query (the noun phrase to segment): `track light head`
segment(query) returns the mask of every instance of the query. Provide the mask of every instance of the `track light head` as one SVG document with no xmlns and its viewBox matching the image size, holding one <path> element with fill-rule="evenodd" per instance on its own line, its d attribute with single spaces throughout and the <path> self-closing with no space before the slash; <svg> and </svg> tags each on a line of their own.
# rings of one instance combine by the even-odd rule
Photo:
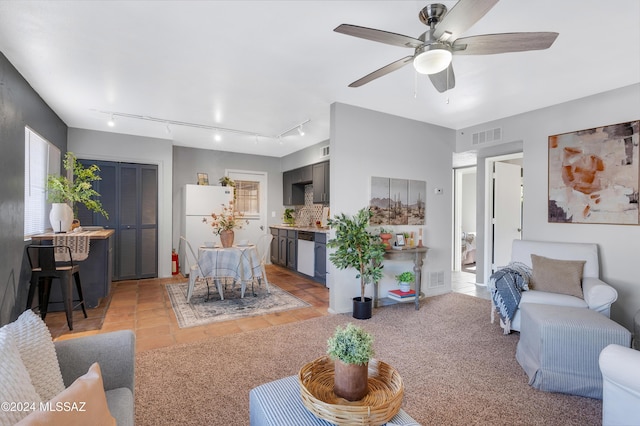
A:
<svg viewBox="0 0 640 426">
<path fill-rule="evenodd" d="M 300 136 L 304 136 L 305 134 L 305 133 L 302 129 L 302 125 L 299 125 L 297 129 Z"/>
<path fill-rule="evenodd" d="M 107 124 L 109 127 L 113 127 L 115 126 L 115 122 L 113 114 L 111 114 L 109 119 L 107 123 Z"/>
</svg>

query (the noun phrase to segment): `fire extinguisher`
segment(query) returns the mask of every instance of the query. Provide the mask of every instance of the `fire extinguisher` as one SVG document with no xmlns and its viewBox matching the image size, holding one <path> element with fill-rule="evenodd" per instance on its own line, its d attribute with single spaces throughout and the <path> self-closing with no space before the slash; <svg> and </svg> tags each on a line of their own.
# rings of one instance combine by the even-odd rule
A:
<svg viewBox="0 0 640 426">
<path fill-rule="evenodd" d="M 173 250 L 172 248 L 172 275 L 177 275 L 179 272 L 179 258 L 177 253 L 174 248 Z"/>
</svg>

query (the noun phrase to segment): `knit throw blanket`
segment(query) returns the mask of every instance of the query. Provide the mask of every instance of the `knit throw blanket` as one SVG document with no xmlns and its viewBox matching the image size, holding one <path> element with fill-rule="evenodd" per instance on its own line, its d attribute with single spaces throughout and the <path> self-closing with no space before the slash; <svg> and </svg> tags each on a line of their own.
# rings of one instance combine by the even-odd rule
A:
<svg viewBox="0 0 640 426">
<path fill-rule="evenodd" d="M 521 298 L 521 292 L 529 289 L 528 286 L 531 275 L 531 268 L 523 263 L 517 262 L 511 262 L 505 267 L 498 270 L 492 274 L 489 280 L 488 287 L 491 293 L 492 303 L 491 318 L 491 322 L 494 323 L 494 312 L 497 309 L 503 324 L 503 329 L 505 335 L 511 333 L 511 322 L 519 305 Z"/>
</svg>

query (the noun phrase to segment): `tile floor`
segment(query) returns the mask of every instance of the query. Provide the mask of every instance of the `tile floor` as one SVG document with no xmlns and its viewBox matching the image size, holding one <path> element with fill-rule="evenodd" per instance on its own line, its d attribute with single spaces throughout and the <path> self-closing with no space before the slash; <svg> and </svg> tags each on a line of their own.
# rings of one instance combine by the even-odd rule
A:
<svg viewBox="0 0 640 426">
<path fill-rule="evenodd" d="M 268 327 L 274 325 L 298 321 L 328 314 L 329 290 L 322 285 L 279 267 L 267 266 L 269 281 L 312 305 L 309 307 L 267 315 L 211 324 L 203 326 L 179 329 L 165 286 L 169 283 L 182 282 L 186 279 L 180 275 L 170 278 L 123 281 L 113 282 L 111 299 L 104 301 L 96 308 L 87 310 L 88 318 L 84 319 L 80 308 L 74 311 L 74 330 L 69 332 L 64 312 L 53 312 L 48 314 L 45 320 L 54 339 L 63 339 L 124 329 L 133 329 L 136 335 L 136 350 L 139 351 L 206 339 L 211 336 L 224 335 Z M 104 314 L 104 322 L 101 329 L 96 329 L 99 325 Z"/>
<path fill-rule="evenodd" d="M 452 271 L 452 291 L 486 299 L 490 299 L 490 293 L 484 285 L 476 285 L 476 275 L 473 273 L 462 271 Z"/>
<path fill-rule="evenodd" d="M 135 330 L 136 338 L 136 348 L 138 352 L 150 349 L 206 339 L 211 336 L 230 334 L 298 321 L 328 314 L 329 292 L 327 288 L 320 284 L 302 277 L 284 268 L 268 265 L 267 270 L 269 280 L 290 293 L 311 304 L 310 307 L 283 312 L 183 329 L 179 328 L 167 293 L 165 289 L 165 284 L 185 281 L 181 275 L 169 278 L 120 281 L 113 283 L 111 298 L 102 302 L 97 308 L 87 310 L 88 318 L 84 318 L 80 309 L 74 310 L 74 330 L 69 332 L 64 312 L 52 312 L 47 315 L 46 322 L 54 339 L 64 339 L 125 329 Z M 453 291 L 489 299 L 489 295 L 485 287 L 475 285 L 475 274 L 464 272 L 452 272 L 452 287 Z M 103 328 L 98 328 L 104 315 Z"/>
</svg>

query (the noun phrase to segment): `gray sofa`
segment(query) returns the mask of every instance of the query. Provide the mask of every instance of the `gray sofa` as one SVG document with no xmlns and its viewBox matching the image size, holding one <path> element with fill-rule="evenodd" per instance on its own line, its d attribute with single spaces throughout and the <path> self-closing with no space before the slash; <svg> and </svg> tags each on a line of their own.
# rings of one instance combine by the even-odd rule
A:
<svg viewBox="0 0 640 426">
<path fill-rule="evenodd" d="M 85 374 L 94 362 L 98 362 L 101 370 L 108 406 L 112 416 L 116 419 L 118 426 L 129 425 L 134 426 L 135 344 L 135 334 L 130 330 L 119 331 L 59 341 L 54 342 L 62 376 L 66 387 L 70 385 L 79 377 Z"/>
</svg>

